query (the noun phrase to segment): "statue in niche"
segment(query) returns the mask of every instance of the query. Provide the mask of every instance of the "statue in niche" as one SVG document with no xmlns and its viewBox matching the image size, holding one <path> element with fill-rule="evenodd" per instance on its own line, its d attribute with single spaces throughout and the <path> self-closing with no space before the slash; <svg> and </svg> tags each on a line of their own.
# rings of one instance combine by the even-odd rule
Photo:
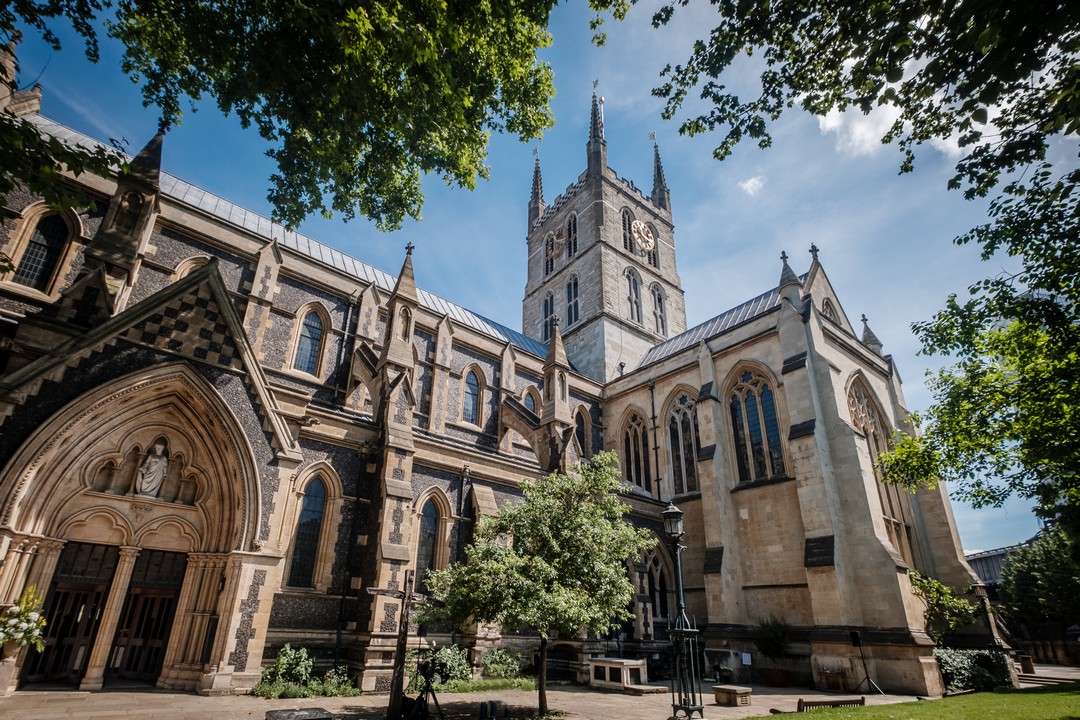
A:
<svg viewBox="0 0 1080 720">
<path fill-rule="evenodd" d="M 129 235 L 133 233 L 137 224 L 143 205 L 143 198 L 133 191 L 129 191 L 120 198 L 119 205 L 114 222 L 114 226 L 117 231 Z"/>
<path fill-rule="evenodd" d="M 148 453 L 138 470 L 136 481 L 136 495 L 157 498 L 167 473 L 169 465 L 165 438 L 157 438 L 153 444 L 152 451 Z"/>
</svg>

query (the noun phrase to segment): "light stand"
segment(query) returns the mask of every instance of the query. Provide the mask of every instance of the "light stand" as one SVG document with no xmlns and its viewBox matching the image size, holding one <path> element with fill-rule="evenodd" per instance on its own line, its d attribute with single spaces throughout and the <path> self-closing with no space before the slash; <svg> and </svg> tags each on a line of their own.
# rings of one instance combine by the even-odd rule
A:
<svg viewBox="0 0 1080 720">
<path fill-rule="evenodd" d="M 860 632 L 854 629 L 851 633 L 852 643 L 858 647 L 860 651 L 861 662 L 864 672 L 864 678 L 852 692 L 857 694 L 865 684 L 867 691 L 872 689 L 878 693 L 884 695 L 885 694 L 872 678 L 870 677 L 864 648 L 862 641 Z"/>
<path fill-rule="evenodd" d="M 663 514 L 665 530 L 672 540 L 676 567 L 677 616 L 675 627 L 668 630 L 672 639 L 675 664 L 675 672 L 672 679 L 672 703 L 673 713 L 670 720 L 693 717 L 696 712 L 703 719 L 703 708 L 696 665 L 697 664 L 696 639 L 698 631 L 686 617 L 681 556 L 681 552 L 684 548 L 680 541 L 683 535 L 683 513 L 670 502 Z"/>
</svg>

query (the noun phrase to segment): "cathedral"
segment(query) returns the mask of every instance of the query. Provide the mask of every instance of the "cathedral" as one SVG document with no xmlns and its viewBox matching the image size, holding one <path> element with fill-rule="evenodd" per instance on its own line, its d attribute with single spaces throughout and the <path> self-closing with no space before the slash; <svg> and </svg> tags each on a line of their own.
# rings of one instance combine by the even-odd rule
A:
<svg viewBox="0 0 1080 720">
<path fill-rule="evenodd" d="M 662 538 L 653 551 L 626 564 L 635 592 L 632 621 L 608 638 L 559 638 L 552 656 L 572 679 L 586 679 L 590 656 L 620 653 L 662 666 L 674 613 L 674 562 L 660 513 L 672 501 L 684 512 L 687 531 L 683 555 L 688 613 L 696 617 L 707 662 L 744 671 L 760 663 L 750 634 L 763 617 L 790 625 L 790 667 L 803 685 L 840 677 L 838 689 L 855 690 L 867 671 L 885 690 L 932 695 L 943 690 L 909 568 L 959 588 L 970 584 L 947 496 L 941 488 L 908 494 L 880 482 L 873 460 L 908 414 L 897 369 L 872 331 L 848 317 L 814 247 L 801 274 L 784 255 L 758 295 L 689 329 L 679 275 L 670 194 L 656 145 L 649 195 L 610 168 L 595 99 L 583 173 L 559 197 L 546 200 L 537 159 L 526 221 L 527 274 L 520 332 L 416 287 L 411 245 L 395 277 L 162 171 L 163 134 L 150 140 L 122 175 L 68 178 L 84 204 L 57 211 L 25 191 L 4 198 L 0 250 L 16 263 L 0 280 L 0 604 L 12 603 L 31 585 L 45 597 L 47 648 L 22 652 L 2 663 L 1 692 L 50 680 L 93 691 L 119 679 L 208 694 L 246 693 L 284 643 L 306 646 L 324 663 L 345 664 L 365 692 L 387 691 L 405 583 L 460 558 L 477 519 L 517 500 L 519 481 L 568 467 L 604 448 L 618 454 L 630 521 Z M 18 114 L 61 142 L 98 142 L 41 116 L 38 89 L 3 98 L 1 110 Z M 444 637 L 475 649 L 536 644 L 527 630 L 483 626 Z"/>
</svg>

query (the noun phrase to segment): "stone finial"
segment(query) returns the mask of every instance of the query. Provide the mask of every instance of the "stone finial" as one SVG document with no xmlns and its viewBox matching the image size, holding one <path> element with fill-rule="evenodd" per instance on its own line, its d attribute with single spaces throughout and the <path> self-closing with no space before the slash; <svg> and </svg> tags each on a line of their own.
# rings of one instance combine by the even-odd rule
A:
<svg viewBox="0 0 1080 720">
<path fill-rule="evenodd" d="M 880 356 L 882 355 L 883 344 L 881 342 L 869 327 L 867 317 L 864 313 L 861 317 L 863 327 L 861 341 L 865 346 L 876 354 Z"/>
</svg>

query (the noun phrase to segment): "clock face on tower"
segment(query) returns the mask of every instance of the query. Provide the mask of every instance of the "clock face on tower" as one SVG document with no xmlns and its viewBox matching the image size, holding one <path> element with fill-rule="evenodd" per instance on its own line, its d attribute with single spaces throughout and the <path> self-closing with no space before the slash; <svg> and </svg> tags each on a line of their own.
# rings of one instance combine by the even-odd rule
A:
<svg viewBox="0 0 1080 720">
<path fill-rule="evenodd" d="M 631 226 L 631 232 L 637 246 L 644 252 L 651 252 L 655 246 L 655 240 L 651 230 L 646 224 L 639 220 L 634 220 Z"/>
</svg>

